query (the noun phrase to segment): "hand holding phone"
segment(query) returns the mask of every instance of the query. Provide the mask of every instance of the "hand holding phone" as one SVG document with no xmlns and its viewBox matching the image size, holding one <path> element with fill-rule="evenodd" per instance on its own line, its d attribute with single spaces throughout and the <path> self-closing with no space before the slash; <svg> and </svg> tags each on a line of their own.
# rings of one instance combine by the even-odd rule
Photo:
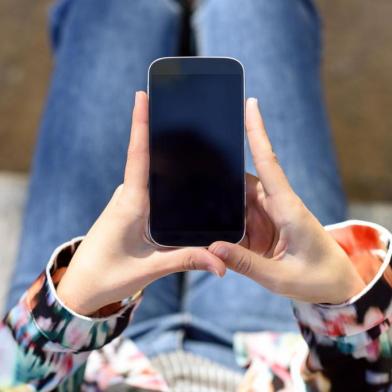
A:
<svg viewBox="0 0 392 392">
<path fill-rule="evenodd" d="M 146 239 L 146 234 L 149 212 L 148 183 L 149 162 L 148 143 L 148 100 L 145 92 L 137 92 L 132 122 L 131 138 L 123 184 L 118 187 L 109 203 L 80 244 L 57 288 L 57 292 L 61 300 L 78 314 L 89 315 L 105 306 L 133 295 L 150 283 L 171 273 L 196 269 L 209 271 L 219 276 L 223 276 L 226 268 L 223 262 L 204 248 L 158 249 Z"/>
<path fill-rule="evenodd" d="M 258 176 L 247 175 L 247 220 L 246 235 L 240 245 L 221 241 L 211 244 L 209 250 L 224 261 L 227 267 L 247 276 L 275 293 L 306 302 L 340 304 L 359 292 L 366 286 L 352 262 L 340 246 L 306 207 L 291 187 L 273 151 L 258 108 L 257 100 L 253 98 L 247 100 L 246 111 L 246 126 L 249 143 Z"/>
</svg>

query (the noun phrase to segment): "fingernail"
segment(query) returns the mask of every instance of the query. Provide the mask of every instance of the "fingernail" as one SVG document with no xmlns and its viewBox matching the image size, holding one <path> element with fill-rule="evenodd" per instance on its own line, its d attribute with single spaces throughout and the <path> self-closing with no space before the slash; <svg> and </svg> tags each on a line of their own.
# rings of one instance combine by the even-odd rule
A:
<svg viewBox="0 0 392 392">
<path fill-rule="evenodd" d="M 220 247 L 213 252 L 217 257 L 218 257 L 224 260 L 227 258 L 228 254 L 228 252 L 227 248 L 223 247 Z"/>
<path fill-rule="evenodd" d="M 258 99 L 254 97 L 250 97 L 248 100 L 248 102 L 252 105 L 257 106 L 258 104 Z"/>
<path fill-rule="evenodd" d="M 211 273 L 217 276 L 217 277 L 221 277 L 218 271 L 218 270 L 213 267 L 209 266 L 208 268 L 207 266 L 207 270 Z"/>
</svg>

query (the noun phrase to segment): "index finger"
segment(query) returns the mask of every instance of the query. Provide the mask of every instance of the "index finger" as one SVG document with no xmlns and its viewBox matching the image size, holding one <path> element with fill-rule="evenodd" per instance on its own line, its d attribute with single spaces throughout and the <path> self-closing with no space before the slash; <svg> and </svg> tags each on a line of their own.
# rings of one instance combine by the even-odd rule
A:
<svg viewBox="0 0 392 392">
<path fill-rule="evenodd" d="M 143 91 L 137 91 L 135 97 L 135 101 L 132 118 L 131 132 L 124 178 L 124 185 L 127 189 L 130 185 L 134 189 L 147 189 L 148 184 L 149 166 L 149 140 L 148 133 L 149 129 L 148 118 L 148 99 L 147 94 Z"/>
<path fill-rule="evenodd" d="M 292 191 L 285 174 L 279 164 L 265 129 L 263 121 L 258 106 L 258 102 L 256 98 L 248 98 L 246 105 L 246 123 L 247 135 L 255 167 L 259 178 L 267 195 L 275 194 L 281 192 Z"/>
</svg>

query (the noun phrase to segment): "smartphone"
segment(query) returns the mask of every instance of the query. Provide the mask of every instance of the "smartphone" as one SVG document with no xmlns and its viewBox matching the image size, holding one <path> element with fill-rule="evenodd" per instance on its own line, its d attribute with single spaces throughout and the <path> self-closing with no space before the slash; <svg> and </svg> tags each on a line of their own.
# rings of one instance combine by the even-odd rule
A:
<svg viewBox="0 0 392 392">
<path fill-rule="evenodd" d="M 149 189 L 150 205 L 149 232 L 150 240 L 160 246 L 176 247 L 195 246 L 205 247 L 217 240 L 239 242 L 243 238 L 245 229 L 244 116 L 244 70 L 240 62 L 234 58 L 214 57 L 170 57 L 157 59 L 150 65 L 148 75 L 149 113 L 149 140 L 150 158 Z"/>
</svg>

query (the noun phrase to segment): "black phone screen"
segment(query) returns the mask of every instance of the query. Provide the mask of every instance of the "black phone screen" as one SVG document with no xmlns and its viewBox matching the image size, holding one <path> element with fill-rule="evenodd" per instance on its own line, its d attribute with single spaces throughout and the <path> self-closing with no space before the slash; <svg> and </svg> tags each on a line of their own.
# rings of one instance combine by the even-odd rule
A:
<svg viewBox="0 0 392 392">
<path fill-rule="evenodd" d="M 244 230 L 244 85 L 242 66 L 235 59 L 213 58 L 168 58 L 159 60 L 150 67 L 149 82 L 150 160 L 150 234 L 152 239 L 159 244 L 169 246 L 207 246 L 215 240 L 238 241 L 242 238 Z"/>
</svg>

